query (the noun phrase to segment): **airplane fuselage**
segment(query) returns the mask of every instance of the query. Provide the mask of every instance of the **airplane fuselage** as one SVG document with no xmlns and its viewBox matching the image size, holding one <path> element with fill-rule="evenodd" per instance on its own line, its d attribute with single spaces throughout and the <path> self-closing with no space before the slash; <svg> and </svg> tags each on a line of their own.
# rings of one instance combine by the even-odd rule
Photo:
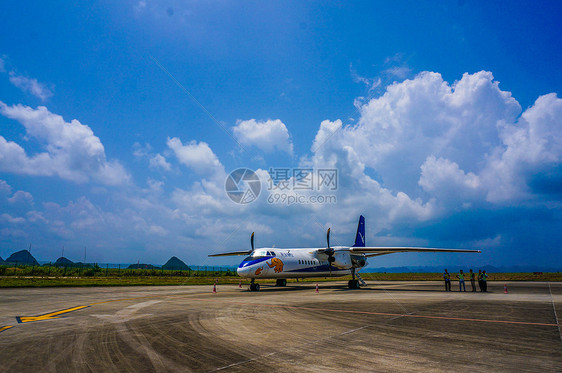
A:
<svg viewBox="0 0 562 373">
<path fill-rule="evenodd" d="M 357 270 L 365 266 L 367 262 L 365 256 L 361 254 L 351 254 L 347 251 L 339 251 L 335 247 L 334 260 L 330 266 L 327 255 L 319 253 L 319 249 L 311 248 L 293 248 L 289 249 L 269 248 L 261 248 L 255 250 L 252 254 L 244 259 L 240 264 L 237 270 L 238 275 L 245 278 L 257 279 L 262 278 L 276 279 L 297 278 L 320 277 L 337 277 L 351 275 L 353 270 Z"/>
</svg>

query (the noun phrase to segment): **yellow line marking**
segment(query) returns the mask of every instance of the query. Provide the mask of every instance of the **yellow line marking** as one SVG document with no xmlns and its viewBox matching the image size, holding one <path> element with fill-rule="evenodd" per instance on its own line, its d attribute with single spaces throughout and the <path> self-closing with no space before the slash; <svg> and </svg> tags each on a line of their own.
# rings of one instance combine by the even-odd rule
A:
<svg viewBox="0 0 562 373">
<path fill-rule="evenodd" d="M 76 306 L 78 307 L 74 307 L 53 312 L 37 316 L 20 316 L 16 317 L 18 323 L 24 323 L 28 322 L 48 320 L 52 319 L 59 318 L 60 315 L 85 308 L 90 306 Z"/>
<path fill-rule="evenodd" d="M 13 327 L 14 326 L 1 326 L 0 328 L 0 332 L 4 331 Z"/>
</svg>

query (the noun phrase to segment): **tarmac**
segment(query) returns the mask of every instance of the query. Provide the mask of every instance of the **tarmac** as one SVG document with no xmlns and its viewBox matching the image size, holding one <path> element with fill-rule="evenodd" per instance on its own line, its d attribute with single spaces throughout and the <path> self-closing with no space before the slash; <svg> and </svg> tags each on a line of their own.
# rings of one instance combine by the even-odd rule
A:
<svg viewBox="0 0 562 373">
<path fill-rule="evenodd" d="M 38 288 L 0 289 L 0 372 L 82 372 L 86 371 L 171 372 L 251 372 L 255 371 L 304 372 L 366 371 L 373 372 L 443 372 L 447 371 L 470 372 L 486 371 L 501 372 L 562 372 L 562 338 L 559 321 L 562 314 L 562 283 L 530 282 L 507 282 L 508 293 L 504 294 L 504 283 L 489 282 L 489 293 L 470 292 L 470 282 L 466 292 L 445 292 L 442 282 L 372 282 L 358 290 L 348 290 L 345 282 L 321 282 L 317 293 L 314 283 L 291 283 L 284 289 L 263 283 L 261 292 L 250 292 L 244 286 L 218 284 L 216 293 L 212 293 L 213 286 Z M 453 290 L 458 290 L 458 282 L 453 282 Z"/>
</svg>

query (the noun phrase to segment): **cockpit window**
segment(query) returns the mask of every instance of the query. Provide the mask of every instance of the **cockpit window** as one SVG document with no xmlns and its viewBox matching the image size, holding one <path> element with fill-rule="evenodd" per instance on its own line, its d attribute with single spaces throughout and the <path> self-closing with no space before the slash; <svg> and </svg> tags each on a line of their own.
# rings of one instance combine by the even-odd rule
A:
<svg viewBox="0 0 562 373">
<path fill-rule="evenodd" d="M 252 254 L 244 259 L 244 261 L 250 261 L 268 257 L 273 256 L 275 256 L 275 253 L 273 251 L 259 250 L 252 253 Z"/>
</svg>

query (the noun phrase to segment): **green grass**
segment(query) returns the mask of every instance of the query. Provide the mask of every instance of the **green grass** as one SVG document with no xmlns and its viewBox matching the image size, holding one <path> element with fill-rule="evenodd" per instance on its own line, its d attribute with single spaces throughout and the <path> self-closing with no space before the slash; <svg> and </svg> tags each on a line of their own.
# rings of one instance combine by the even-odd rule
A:
<svg viewBox="0 0 562 373">
<path fill-rule="evenodd" d="M 211 285 L 215 282 L 215 277 L 196 277 L 174 276 L 150 276 L 134 277 L 130 276 L 124 277 L 31 277 L 27 276 L 25 277 L 9 276 L 0 278 L 0 288 L 27 287 L 63 287 L 86 286 L 163 286 L 196 285 Z M 227 283 L 238 284 L 240 278 L 230 277 L 219 277 L 219 283 L 223 284 Z"/>
<path fill-rule="evenodd" d="M 167 276 L 109 276 L 74 276 L 70 277 L 58 276 L 12 276 L 0 276 L 0 288 L 33 287 L 107 286 L 165 286 L 198 285 L 212 285 L 217 279 L 219 284 L 237 284 L 241 281 L 243 286 L 247 286 L 249 280 L 234 276 Z M 443 279 L 441 273 L 362 273 L 361 275 L 367 282 L 386 281 L 439 281 Z M 562 281 L 562 272 L 555 273 L 545 273 L 538 275 L 531 273 L 489 273 L 489 281 Z M 350 276 L 336 278 L 315 278 L 300 280 L 298 282 L 337 281 L 348 281 Z M 260 280 L 259 283 L 274 283 L 276 280 Z M 289 280 L 289 282 L 296 282 L 296 280 Z"/>
</svg>

